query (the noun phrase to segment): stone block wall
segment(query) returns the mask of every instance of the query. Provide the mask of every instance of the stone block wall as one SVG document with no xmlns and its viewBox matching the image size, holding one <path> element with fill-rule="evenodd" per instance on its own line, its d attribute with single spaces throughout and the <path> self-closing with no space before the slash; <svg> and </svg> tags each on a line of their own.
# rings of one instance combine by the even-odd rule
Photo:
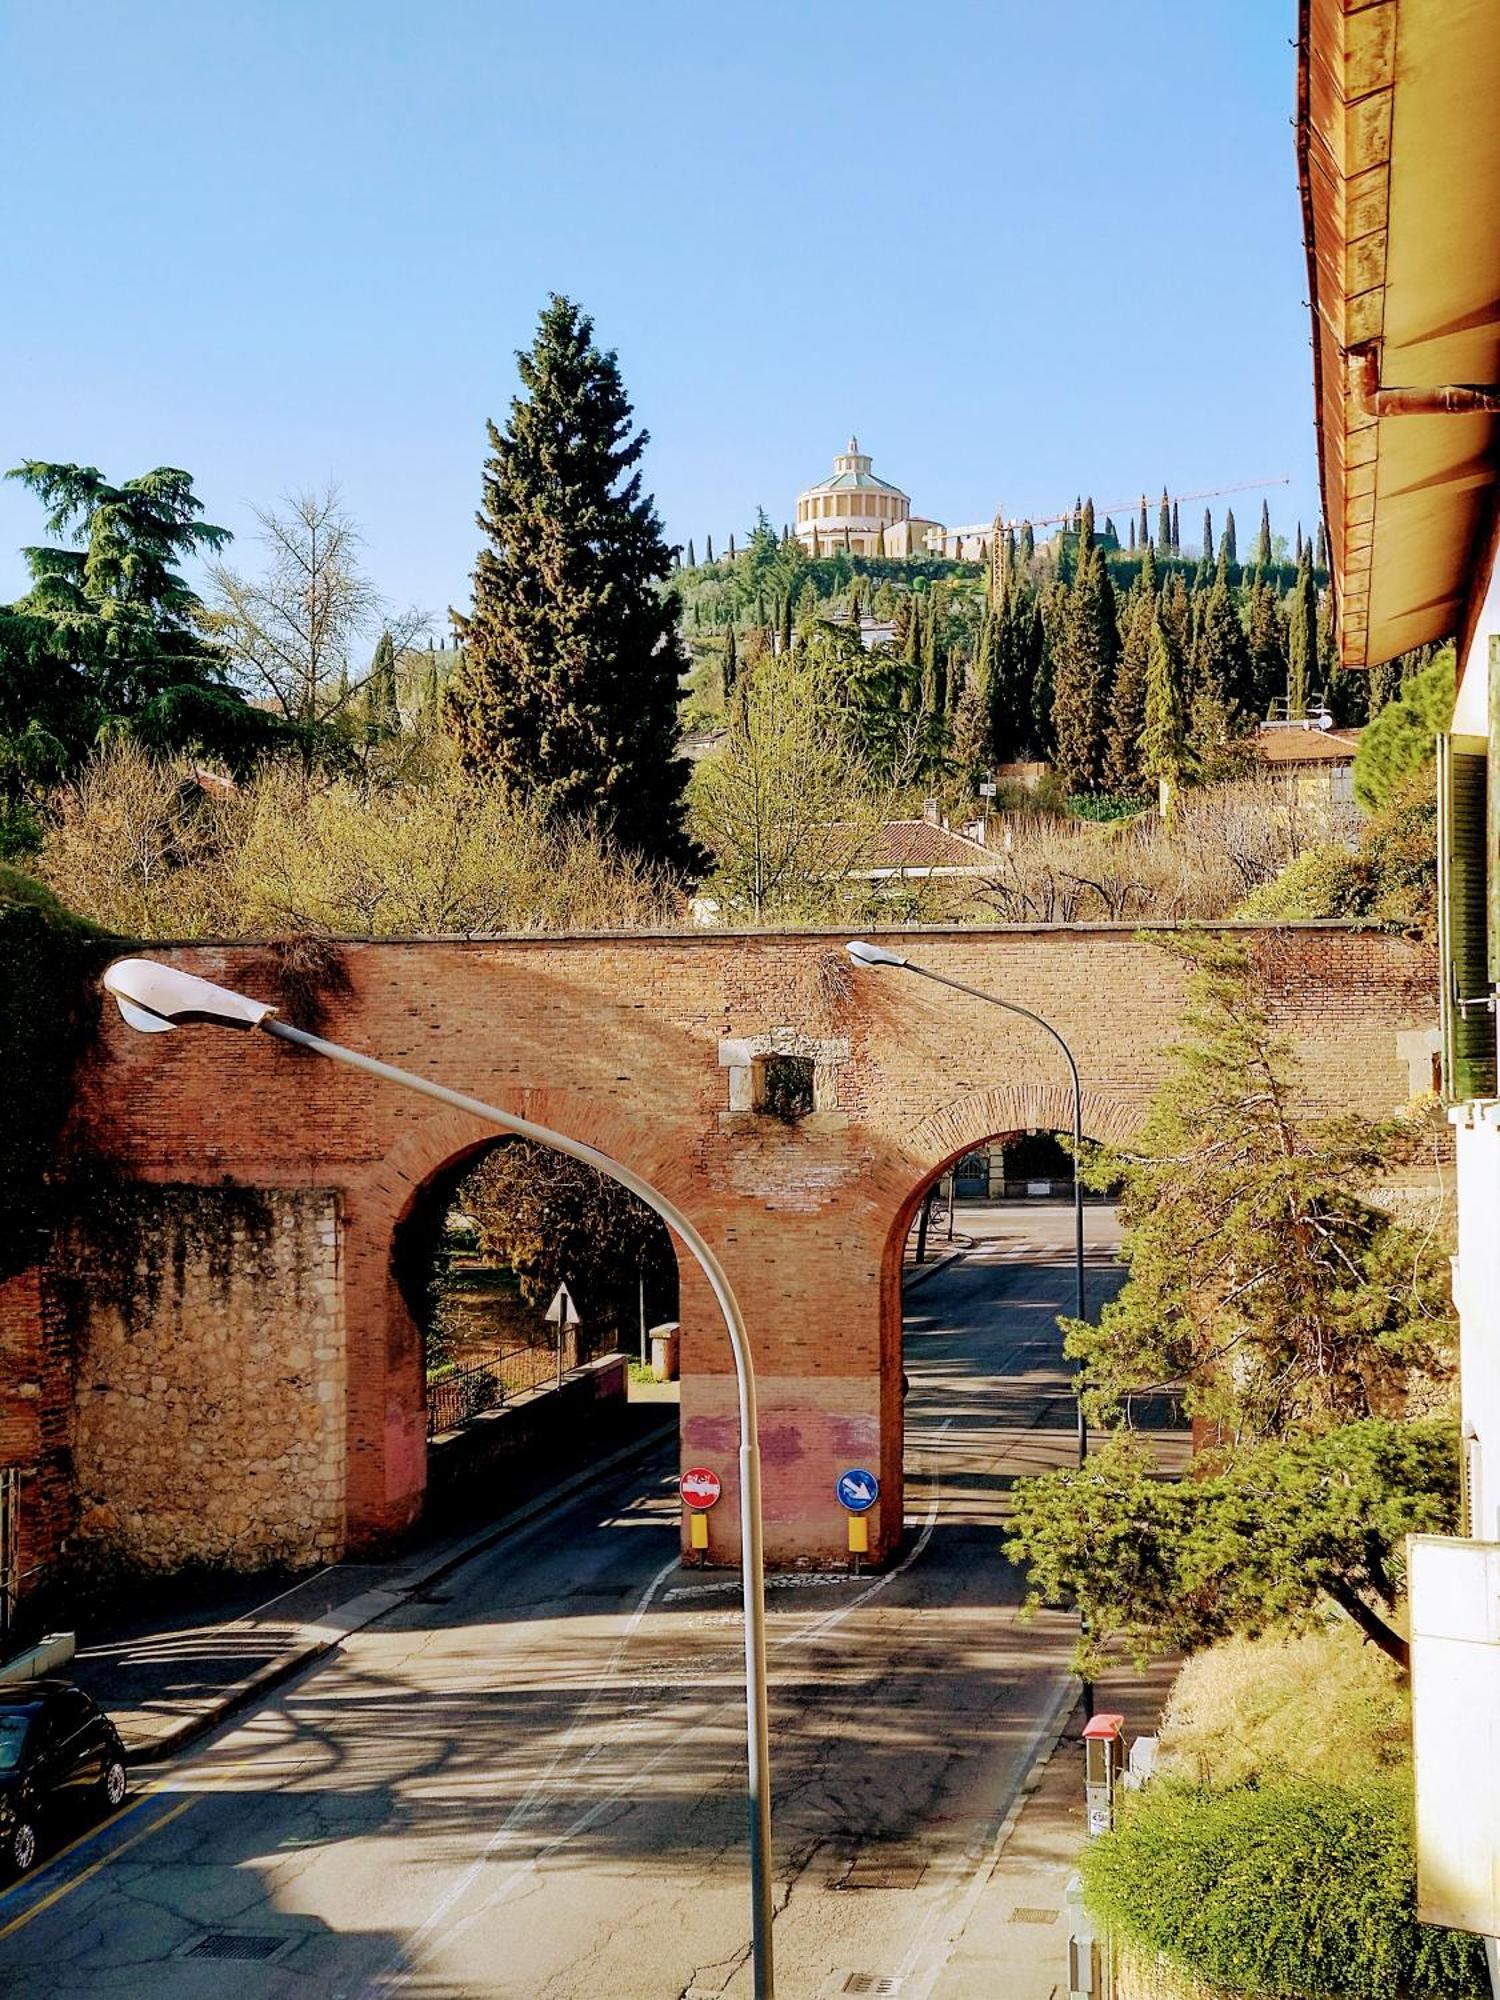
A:
<svg viewBox="0 0 1500 2000">
<path fill-rule="evenodd" d="M 344 1543 L 346 1360 L 337 1197 L 325 1189 L 174 1188 L 132 1189 L 127 1209 L 115 1208 L 109 1228 L 79 1223 L 68 1246 L 76 1298 L 75 1549 L 131 1566 L 165 1570 L 198 1563 L 247 1570 L 277 1564 L 304 1566 L 336 1559 Z"/>
</svg>

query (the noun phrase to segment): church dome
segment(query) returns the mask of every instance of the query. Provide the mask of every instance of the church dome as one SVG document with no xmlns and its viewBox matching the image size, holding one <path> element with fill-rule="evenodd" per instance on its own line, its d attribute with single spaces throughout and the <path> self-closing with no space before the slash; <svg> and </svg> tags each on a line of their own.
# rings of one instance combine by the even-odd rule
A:
<svg viewBox="0 0 1500 2000">
<path fill-rule="evenodd" d="M 856 553 L 881 554 L 886 531 L 911 517 L 911 500 L 899 487 L 873 474 L 871 456 L 860 451 L 858 438 L 851 435 L 846 449 L 835 457 L 832 475 L 805 490 L 797 497 L 797 535 L 810 550 L 846 548 Z"/>
</svg>

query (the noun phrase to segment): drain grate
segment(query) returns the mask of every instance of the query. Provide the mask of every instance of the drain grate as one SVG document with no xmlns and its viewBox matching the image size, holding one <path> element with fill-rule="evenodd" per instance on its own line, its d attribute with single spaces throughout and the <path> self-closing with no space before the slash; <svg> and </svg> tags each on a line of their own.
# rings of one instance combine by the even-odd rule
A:
<svg viewBox="0 0 1500 2000">
<path fill-rule="evenodd" d="M 919 1887 L 929 1865 L 924 1861 L 881 1857 L 877 1856 L 857 1858 L 837 1887 L 847 1890 L 874 1889 L 878 1890 L 913 1889 Z"/>
<path fill-rule="evenodd" d="M 898 2000 L 903 1982 L 900 1977 L 859 1972 L 850 1974 L 844 1985 L 843 1994 L 850 1995 L 884 1996 L 886 2000 Z"/>
<path fill-rule="evenodd" d="M 259 1962 L 269 1960 L 292 1941 L 284 1935 L 248 1934 L 216 1932 L 207 1934 L 197 1941 L 185 1955 L 224 1961 Z"/>
<path fill-rule="evenodd" d="M 1057 1921 L 1060 1913 L 1058 1909 L 1054 1909 L 1026 1906 L 1020 1906 L 1012 1909 L 1010 1922 L 1040 1925 L 1050 1925 Z"/>
</svg>

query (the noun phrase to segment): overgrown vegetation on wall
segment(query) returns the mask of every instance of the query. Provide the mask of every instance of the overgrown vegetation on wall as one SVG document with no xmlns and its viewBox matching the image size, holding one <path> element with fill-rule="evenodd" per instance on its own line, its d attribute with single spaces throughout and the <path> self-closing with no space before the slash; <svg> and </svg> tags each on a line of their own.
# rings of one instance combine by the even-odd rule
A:
<svg viewBox="0 0 1500 2000">
<path fill-rule="evenodd" d="M 88 978 L 98 957 L 97 933 L 69 915 L 49 893 L 0 863 L 0 1073 L 5 1085 L 0 1091 L 0 1280 L 37 1262 L 53 1225 L 57 1140 L 67 1113 L 73 1069 L 94 1014 Z"/>
</svg>

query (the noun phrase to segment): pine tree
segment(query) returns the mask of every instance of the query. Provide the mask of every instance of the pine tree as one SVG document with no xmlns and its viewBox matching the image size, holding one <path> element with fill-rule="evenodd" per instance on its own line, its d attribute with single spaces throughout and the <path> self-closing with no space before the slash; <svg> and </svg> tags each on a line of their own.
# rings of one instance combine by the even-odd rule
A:
<svg viewBox="0 0 1500 2000">
<path fill-rule="evenodd" d="M 683 827 L 687 763 L 678 753 L 678 686 L 688 663 L 677 635 L 678 600 L 659 588 L 670 567 L 659 519 L 635 469 L 648 441 L 633 421 L 615 355 L 594 346 L 592 321 L 575 304 L 555 294 L 544 309 L 533 347 L 520 357 L 522 392 L 513 400 L 504 432 L 491 423 L 480 522 L 487 538 L 476 563 L 472 610 L 456 622 L 464 653 L 449 685 L 446 709 L 465 768 L 537 799 L 551 814 L 592 819 L 607 827 L 627 850 L 676 868 L 695 868 L 701 859 Z"/>
<path fill-rule="evenodd" d="M 1171 553 L 1175 556 L 1180 555 L 1181 551 L 1178 505 L 1174 500 L 1171 511 L 1170 540 Z"/>
<path fill-rule="evenodd" d="M 1214 557 L 1214 543 L 1211 510 L 1205 506 L 1203 521 L 1202 560 L 1211 563 Z"/>
<path fill-rule="evenodd" d="M 1268 501 L 1263 498 L 1260 528 L 1255 557 L 1256 567 L 1263 569 L 1268 568 L 1272 560 L 1272 540 Z"/>
<path fill-rule="evenodd" d="M 1164 554 L 1169 548 L 1172 541 L 1172 514 L 1167 490 L 1164 486 L 1161 496 L 1158 517 L 1157 541 Z M 1144 500 L 1142 504 L 1143 528 L 1144 526 Z"/>
<path fill-rule="evenodd" d="M 1085 793 L 1098 791 L 1103 781 L 1107 725 L 1115 675 L 1118 635 L 1114 593 L 1103 551 L 1093 543 L 1091 509 L 1086 509 L 1079 544 L 1079 566 L 1067 598 L 1060 645 L 1055 651 L 1052 720 L 1059 774 L 1070 793 Z"/>
</svg>

